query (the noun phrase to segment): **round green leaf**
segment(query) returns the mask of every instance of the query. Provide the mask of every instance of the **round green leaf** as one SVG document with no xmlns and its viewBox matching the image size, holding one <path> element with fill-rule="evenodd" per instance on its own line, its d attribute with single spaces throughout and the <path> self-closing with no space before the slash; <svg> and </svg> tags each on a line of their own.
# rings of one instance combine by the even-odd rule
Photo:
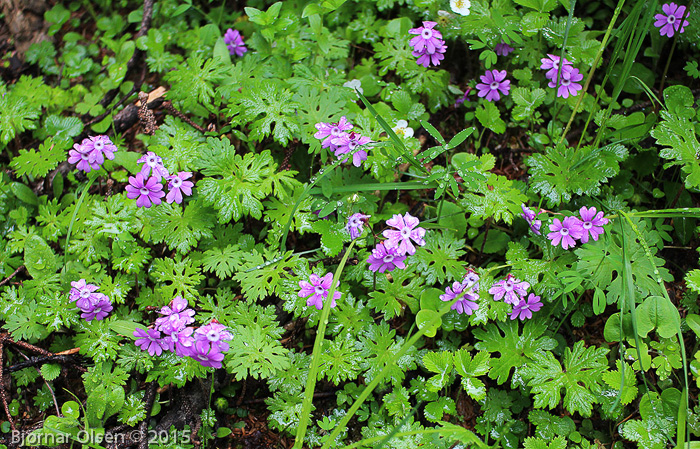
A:
<svg viewBox="0 0 700 449">
<path fill-rule="evenodd" d="M 74 401 L 68 401 L 62 405 L 61 410 L 63 415 L 74 419 L 78 419 L 80 415 L 80 407 L 78 403 Z"/>
<path fill-rule="evenodd" d="M 439 317 L 439 313 L 433 310 L 420 310 L 416 316 L 416 323 L 419 329 L 426 329 L 424 335 L 431 338 L 435 336 L 438 328 L 441 326 L 441 320 Z M 434 324 L 429 324 L 438 317 Z"/>
</svg>

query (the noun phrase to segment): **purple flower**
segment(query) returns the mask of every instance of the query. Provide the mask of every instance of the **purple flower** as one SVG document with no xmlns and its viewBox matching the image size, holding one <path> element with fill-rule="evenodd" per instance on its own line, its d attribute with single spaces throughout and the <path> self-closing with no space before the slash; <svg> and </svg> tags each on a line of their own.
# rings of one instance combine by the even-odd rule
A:
<svg viewBox="0 0 700 449">
<path fill-rule="evenodd" d="M 362 233 L 364 224 L 367 224 L 367 221 L 370 217 L 370 215 L 366 215 L 359 213 L 355 213 L 349 217 L 346 228 L 350 235 L 352 240 L 358 238 Z"/>
<path fill-rule="evenodd" d="M 246 46 L 239 31 L 229 28 L 226 32 L 224 36 L 224 42 L 227 46 L 229 50 L 231 55 L 235 55 L 240 57 L 248 51 Z"/>
<path fill-rule="evenodd" d="M 424 228 L 417 227 L 419 223 L 419 219 L 406 213 L 403 217 L 396 213 L 391 219 L 387 220 L 386 224 L 398 230 L 387 230 L 383 231 L 383 236 L 389 239 L 383 243 L 387 249 L 396 248 L 397 254 L 402 256 L 406 254 L 413 255 L 417 251 L 411 240 L 420 246 L 424 246 L 425 242 L 423 238 L 426 232 Z"/>
<path fill-rule="evenodd" d="M 444 54 L 446 51 L 447 47 L 444 43 L 439 47 L 438 47 L 434 53 L 428 53 L 425 48 L 422 52 L 414 50 L 412 53 L 413 56 L 418 58 L 416 61 L 417 64 L 427 68 L 431 63 L 435 66 L 440 65 L 440 61 L 444 59 Z"/>
<path fill-rule="evenodd" d="M 233 339 L 232 335 L 225 326 L 213 320 L 209 325 L 202 326 L 195 331 L 194 337 L 196 341 L 205 341 L 212 345 L 217 347 L 220 352 L 225 352 L 230 348 L 227 342 Z"/>
<path fill-rule="evenodd" d="M 183 196 L 190 196 L 192 193 L 192 188 L 195 184 L 190 181 L 185 181 L 193 176 L 191 172 L 180 172 L 175 175 L 167 176 L 169 192 L 166 197 L 166 201 L 169 203 L 176 202 L 177 204 L 181 204 L 183 200 Z"/>
<path fill-rule="evenodd" d="M 507 72 L 505 71 L 491 70 L 493 71 L 486 71 L 485 75 L 480 76 L 482 83 L 478 83 L 476 87 L 478 91 L 478 97 L 484 97 L 488 101 L 498 101 L 500 98 L 499 90 L 503 95 L 508 95 L 510 88 L 510 80 L 505 79 Z"/>
<path fill-rule="evenodd" d="M 443 301 L 447 302 L 459 298 L 451 307 L 452 310 L 456 310 L 458 314 L 465 313 L 468 315 L 472 315 L 474 311 L 478 309 L 478 305 L 476 301 L 479 297 L 476 291 L 463 282 L 454 282 L 451 287 L 447 286 L 445 293 L 439 297 Z"/>
<path fill-rule="evenodd" d="M 157 181 L 160 182 L 162 178 L 166 178 L 170 175 L 167 170 L 163 165 L 162 159 L 155 153 L 150 151 L 137 160 L 137 163 L 145 163 L 140 172 L 146 179 L 152 172 Z"/>
<path fill-rule="evenodd" d="M 347 155 L 343 160 L 341 156 L 352 152 L 353 161 L 353 165 L 357 167 L 361 165 L 362 161 L 367 160 L 367 152 L 363 149 L 358 149 L 358 147 L 365 145 L 372 140 L 368 137 L 362 136 L 358 133 L 353 132 L 348 134 L 346 133 L 332 139 L 332 144 L 336 146 L 335 152 L 335 156 L 345 162 L 347 161 Z"/>
<path fill-rule="evenodd" d="M 472 87 L 467 87 L 464 94 L 459 98 L 455 101 L 454 107 L 458 107 L 458 106 L 463 104 L 466 101 L 470 101 L 468 97 L 469 94 L 472 89 L 470 88 Z"/>
<path fill-rule="evenodd" d="M 100 288 L 98 286 L 91 284 L 87 284 L 85 279 L 81 279 L 78 281 L 71 282 L 72 287 L 69 293 L 69 298 L 71 302 L 83 300 L 87 300 L 95 303 L 96 299 L 93 301 L 94 292 Z"/>
<path fill-rule="evenodd" d="M 527 294 L 527 289 L 531 286 L 528 282 L 517 279 L 509 273 L 505 279 L 497 282 L 488 290 L 490 294 L 494 295 L 494 300 L 499 301 L 503 298 L 505 303 L 513 305 L 517 305 L 523 297 Z"/>
<path fill-rule="evenodd" d="M 535 212 L 523 204 L 521 206 L 523 212 L 521 215 L 527 222 L 529 226 L 533 233 L 537 235 L 541 235 L 541 230 L 542 220 L 536 220 L 536 216 Z"/>
<path fill-rule="evenodd" d="M 171 301 L 170 306 L 163 306 L 159 312 L 160 314 L 165 316 L 156 319 L 156 329 L 168 335 L 183 329 L 189 324 L 193 323 L 195 311 L 187 308 L 188 304 L 187 300 L 179 296 L 177 296 Z"/>
<path fill-rule="evenodd" d="M 309 279 L 310 282 L 300 281 L 299 285 L 301 289 L 298 293 L 299 297 L 304 298 L 308 297 L 307 302 L 307 306 L 315 306 L 318 310 L 322 310 L 323 306 L 323 300 L 328 297 L 329 289 L 331 288 L 333 277 L 333 273 L 328 273 L 322 278 L 315 274 L 312 274 Z M 340 299 L 342 293 L 335 291 L 332 299 L 331 300 L 331 307 L 336 307 L 336 300 Z M 336 283 L 336 288 L 338 287 L 339 283 Z"/>
<path fill-rule="evenodd" d="M 396 268 L 403 269 L 406 267 L 404 262 L 407 256 L 403 255 L 397 255 L 397 247 L 387 248 L 382 242 L 376 246 L 367 260 L 370 265 L 369 269 L 372 271 L 381 273 L 385 272 L 391 272 Z"/>
<path fill-rule="evenodd" d="M 189 349 L 194 342 L 192 335 L 195 330 L 191 327 L 186 327 L 184 328 L 166 335 L 160 340 L 165 349 L 171 352 L 175 352 L 178 356 L 182 357 L 189 356 Z"/>
<path fill-rule="evenodd" d="M 540 68 L 548 71 L 545 75 L 547 79 L 556 80 L 558 76 L 559 68 L 560 57 L 552 54 L 547 54 L 548 58 L 542 58 L 541 61 L 542 64 Z M 573 69 L 572 63 L 565 58 L 564 59 L 564 63 L 561 70 L 562 74 Z"/>
<path fill-rule="evenodd" d="M 599 236 L 603 234 L 604 232 L 603 226 L 608 224 L 609 220 L 603 217 L 604 213 L 602 211 L 598 212 L 595 207 L 587 208 L 585 206 L 580 209 L 582 232 L 580 239 L 582 243 L 587 243 L 589 240 L 589 235 L 595 241 L 597 241 Z"/>
<path fill-rule="evenodd" d="M 479 285 L 478 283 L 480 278 L 477 273 L 476 273 L 470 269 L 463 279 L 462 284 L 465 288 L 474 290 L 474 292 L 478 294 L 479 289 Z"/>
<path fill-rule="evenodd" d="M 663 36 L 673 37 L 676 32 L 683 33 L 685 28 L 690 22 L 684 19 L 681 27 L 681 21 L 686 11 L 686 6 L 679 6 L 672 2 L 669 4 L 663 4 L 662 9 L 664 14 L 656 14 L 655 17 L 656 21 L 653 26 L 660 28 L 660 35 Z"/>
<path fill-rule="evenodd" d="M 576 245 L 575 240 L 583 238 L 583 230 L 582 223 L 578 218 L 571 216 L 565 218 L 561 223 L 559 219 L 554 219 L 552 224 L 548 225 L 551 232 L 546 237 L 552 241 L 552 245 L 556 246 L 561 242 L 563 250 Z"/>
<path fill-rule="evenodd" d="M 94 156 L 95 161 L 100 165 L 104 163 L 105 158 L 112 160 L 115 158 L 114 154 L 118 149 L 106 135 L 102 135 L 98 136 L 92 136 L 85 139 L 82 142 L 83 147 L 89 150 Z"/>
<path fill-rule="evenodd" d="M 539 296 L 537 296 L 532 293 L 530 293 L 528 298 L 520 300 L 518 304 L 514 306 L 512 311 L 510 315 L 510 319 L 514 320 L 518 318 L 522 321 L 532 318 L 534 312 L 536 312 L 540 310 L 542 306 L 542 303 Z"/>
<path fill-rule="evenodd" d="M 92 170 L 97 170 L 101 167 L 96 161 L 93 152 L 81 144 L 74 144 L 73 149 L 69 150 L 69 155 L 68 162 L 71 164 L 76 164 L 76 168 L 85 172 L 88 173 Z"/>
<path fill-rule="evenodd" d="M 136 203 L 138 207 L 145 207 L 150 208 L 152 204 L 157 205 L 161 203 L 161 198 L 166 194 L 162 191 L 163 187 L 154 176 L 144 182 L 144 176 L 142 173 L 138 173 L 135 177 L 129 176 L 129 185 L 126 186 L 127 196 L 130 199 L 137 199 Z"/>
<path fill-rule="evenodd" d="M 421 52 L 425 49 L 430 54 L 434 53 L 444 44 L 441 33 L 433 28 L 438 24 L 436 22 L 428 21 L 423 21 L 423 27 L 421 27 L 408 30 L 410 34 L 417 35 L 410 40 L 409 44 L 413 47 L 415 51 Z"/>
<path fill-rule="evenodd" d="M 95 294 L 97 301 L 93 304 L 91 304 L 87 307 L 83 308 L 81 307 L 82 312 L 81 317 L 88 321 L 92 321 L 92 319 L 101 320 L 108 316 L 113 309 L 113 307 L 106 295 L 99 293 Z"/>
<path fill-rule="evenodd" d="M 348 122 L 344 116 L 336 123 L 330 123 L 320 122 L 315 125 L 317 131 L 314 135 L 314 137 L 320 140 L 322 139 L 322 148 L 330 147 L 331 151 L 335 151 L 337 147 L 332 144 L 332 140 L 339 137 L 354 127 Z"/>
<path fill-rule="evenodd" d="M 198 361 L 199 361 L 202 366 L 206 367 L 221 368 L 221 362 L 224 358 L 224 355 L 220 349 L 219 346 L 212 344 L 205 340 L 195 340 L 191 347 L 189 349 L 189 356 Z"/>
<path fill-rule="evenodd" d="M 503 41 L 502 42 L 496 45 L 495 48 L 495 53 L 499 56 L 506 56 L 515 50 Z"/>
<path fill-rule="evenodd" d="M 570 96 L 576 96 L 579 90 L 582 90 L 582 85 L 577 83 L 583 79 L 583 76 L 576 67 L 566 71 L 562 71 L 559 86 L 557 92 L 558 97 L 568 98 Z M 556 81 L 551 80 L 548 85 L 551 88 L 556 87 Z"/>
<path fill-rule="evenodd" d="M 167 348 L 167 344 L 162 341 L 160 332 L 154 329 L 147 329 L 137 328 L 132 335 L 137 338 L 135 342 L 136 346 L 149 353 L 152 356 L 162 354 L 163 350 Z"/>
</svg>

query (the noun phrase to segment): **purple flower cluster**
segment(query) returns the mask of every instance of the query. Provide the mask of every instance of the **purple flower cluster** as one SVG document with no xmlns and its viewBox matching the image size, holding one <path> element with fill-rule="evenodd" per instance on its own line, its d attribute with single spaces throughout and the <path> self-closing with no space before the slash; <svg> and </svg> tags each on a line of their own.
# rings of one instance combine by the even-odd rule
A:
<svg viewBox="0 0 700 449">
<path fill-rule="evenodd" d="M 677 5 L 673 2 L 662 5 L 663 14 L 656 14 L 654 26 L 658 28 L 661 36 L 673 37 L 676 32 L 683 33 L 689 22 L 683 19 L 686 11 L 686 6 L 680 5 L 682 6 Z"/>
<path fill-rule="evenodd" d="M 506 56 L 515 50 L 514 49 L 514 48 L 510 46 L 503 41 L 502 42 L 496 45 L 494 50 L 497 55 L 500 56 Z"/>
<path fill-rule="evenodd" d="M 315 125 L 317 131 L 313 136 L 322 141 L 322 148 L 329 148 L 334 152 L 335 156 L 343 162 L 347 161 L 349 155 L 352 155 L 352 161 L 354 166 L 359 167 L 363 161 L 367 160 L 367 153 L 363 147 L 372 141 L 370 138 L 361 135 L 355 132 L 349 132 L 353 127 L 344 116 L 336 123 L 328 123 L 320 122 Z"/>
<path fill-rule="evenodd" d="M 177 295 L 171 302 L 169 306 L 163 306 L 159 312 L 163 316 L 157 319 L 153 329 L 136 328 L 133 335 L 136 339 L 135 344 L 143 350 L 148 352 L 151 356 L 160 355 L 165 351 L 173 352 L 180 357 L 190 357 L 200 362 L 202 366 L 220 368 L 225 353 L 230 348 L 228 343 L 233 337 L 226 327 L 214 320 L 209 324 L 195 329 L 189 325 L 193 323 L 195 311 L 188 307 L 187 300 Z"/>
<path fill-rule="evenodd" d="M 362 234 L 364 225 L 368 225 L 368 220 L 371 216 L 359 213 L 355 213 L 349 217 L 348 221 L 346 225 L 346 229 L 350 235 L 351 239 L 354 240 Z"/>
<path fill-rule="evenodd" d="M 306 281 L 300 281 L 298 284 L 301 289 L 298 293 L 299 298 L 307 298 L 307 306 L 315 306 L 318 310 L 322 310 L 323 306 L 323 302 L 328 296 L 332 283 L 333 277 L 333 273 L 327 273 L 323 278 L 315 274 L 311 275 L 308 282 Z M 331 298 L 331 307 L 336 307 L 336 300 L 340 299 L 341 293 L 336 290 Z M 336 289 L 340 283 L 336 283 Z"/>
<path fill-rule="evenodd" d="M 171 175 L 164 166 L 161 158 L 155 153 L 149 151 L 136 162 L 144 164 L 140 172 L 134 177 L 129 177 L 129 185 L 126 186 L 127 196 L 130 199 L 137 199 L 136 206 L 149 208 L 153 205 L 158 205 L 162 202 L 161 199 L 165 196 L 168 203 L 176 202 L 178 204 L 182 203 L 183 196 L 190 196 L 192 193 L 193 182 L 186 180 L 192 177 L 192 173 L 188 172 L 181 172 Z M 169 192 L 167 195 L 163 191 L 162 179 L 166 179 Z"/>
<path fill-rule="evenodd" d="M 598 212 L 595 207 L 586 208 L 585 206 L 580 209 L 580 219 L 573 216 L 566 217 L 561 221 L 555 218 L 549 226 L 550 232 L 546 237 L 551 240 L 554 247 L 561 243 L 563 249 L 567 249 L 576 245 L 576 240 L 580 240 L 583 243 L 587 243 L 591 237 L 595 242 L 604 232 L 604 225 L 608 224 L 609 220 L 603 217 L 604 213 L 602 211 Z"/>
<path fill-rule="evenodd" d="M 243 56 L 248 50 L 245 44 L 239 31 L 229 28 L 226 32 L 224 36 L 224 42 L 227 46 L 231 55 L 235 55 L 239 57 Z"/>
<path fill-rule="evenodd" d="M 519 319 L 522 321 L 533 318 L 532 312 L 536 312 L 540 310 L 542 306 L 540 297 L 530 293 L 526 300 L 527 290 L 531 286 L 528 282 L 517 279 L 512 274 L 508 274 L 506 278 L 493 284 L 489 291 L 494 296 L 494 300 L 499 301 L 503 299 L 505 303 L 509 304 L 513 306 L 510 315 L 511 320 Z"/>
<path fill-rule="evenodd" d="M 72 164 L 76 164 L 76 168 L 88 173 L 92 170 L 99 170 L 105 159 L 114 160 L 114 153 L 118 149 L 106 135 L 93 136 L 86 138 L 79 144 L 74 144 L 73 149 L 69 150 L 69 155 L 68 162 Z"/>
<path fill-rule="evenodd" d="M 508 95 L 510 88 L 510 80 L 505 79 L 507 75 L 506 69 L 502 71 L 494 70 L 486 71 L 486 73 L 480 77 L 481 83 L 476 84 L 476 88 L 478 91 L 478 97 L 484 97 L 488 101 L 499 101 L 501 92 L 504 95 Z"/>
<path fill-rule="evenodd" d="M 523 212 L 521 215 L 527 222 L 529 226 L 533 233 L 537 235 L 541 235 L 541 230 L 542 221 L 535 218 L 543 212 L 541 211 L 536 214 L 533 210 L 522 204 L 521 207 Z"/>
<path fill-rule="evenodd" d="M 410 29 L 409 33 L 416 36 L 411 39 L 409 43 L 413 48 L 412 56 L 417 57 L 417 64 L 425 67 L 429 67 L 431 63 L 435 66 L 439 65 L 441 60 L 443 60 L 447 47 L 440 32 L 434 29 L 437 23 L 430 21 L 423 21 L 423 26 L 418 28 Z"/>
<path fill-rule="evenodd" d="M 455 282 L 450 286 L 447 287 L 444 294 L 439 296 L 442 301 L 451 301 L 458 298 L 456 302 L 452 305 L 451 309 L 457 311 L 457 313 L 465 313 L 471 316 L 478 308 L 477 300 L 479 299 L 479 277 L 475 272 L 470 270 L 465 276 L 461 282 Z"/>
<path fill-rule="evenodd" d="M 572 63 L 565 58 L 560 67 L 560 57 L 549 53 L 547 58 L 541 58 L 541 69 L 547 70 L 545 77 L 550 80 L 548 86 L 555 89 L 558 85 L 557 96 L 567 98 L 570 96 L 577 96 L 578 91 L 582 90 L 582 86 L 578 83 L 583 79 L 583 75 L 577 69 L 573 67 Z M 559 77 L 559 83 L 557 86 L 557 77 Z"/>
<path fill-rule="evenodd" d="M 413 255 L 416 251 L 415 245 L 424 246 L 425 242 L 424 238 L 426 231 L 424 228 L 418 227 L 419 219 L 407 213 L 403 216 L 396 214 L 385 223 L 396 229 L 388 229 L 383 231 L 383 236 L 388 239 L 379 243 L 372 252 L 367 261 L 370 265 L 370 270 L 382 273 L 386 271 L 390 272 L 397 268 L 402 269 L 406 267 L 404 262 L 408 255 Z"/>
<path fill-rule="evenodd" d="M 113 309 L 113 307 L 107 296 L 96 291 L 100 288 L 95 285 L 86 283 L 85 279 L 80 279 L 79 281 L 71 282 L 72 287 L 69 293 L 69 298 L 71 302 L 76 302 L 76 306 L 82 311 L 81 317 L 88 321 L 97 320 L 101 320 L 108 316 Z"/>
</svg>

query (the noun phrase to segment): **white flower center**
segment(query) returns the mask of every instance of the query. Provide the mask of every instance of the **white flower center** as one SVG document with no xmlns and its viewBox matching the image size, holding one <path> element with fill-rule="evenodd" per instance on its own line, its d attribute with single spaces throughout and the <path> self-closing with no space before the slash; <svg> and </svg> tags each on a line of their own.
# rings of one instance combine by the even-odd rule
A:
<svg viewBox="0 0 700 449">
<path fill-rule="evenodd" d="M 497 89 L 499 87 L 499 83 L 495 81 L 490 84 L 490 88 L 493 90 Z"/>
<path fill-rule="evenodd" d="M 94 148 L 100 151 L 103 149 L 104 145 L 104 143 L 100 140 L 98 140 L 94 142 Z"/>
<path fill-rule="evenodd" d="M 157 159 L 154 157 L 149 157 L 147 160 L 147 164 L 152 167 L 156 166 L 157 164 Z"/>
<path fill-rule="evenodd" d="M 150 190 L 144 187 L 140 189 L 140 194 L 143 195 L 149 195 L 150 191 Z"/>
<path fill-rule="evenodd" d="M 88 160 L 89 158 L 89 153 L 82 153 L 81 155 L 81 159 L 84 160 Z"/>
<path fill-rule="evenodd" d="M 564 236 L 568 235 L 569 234 L 569 230 L 567 228 L 563 228 L 560 230 L 560 234 Z"/>
<path fill-rule="evenodd" d="M 384 258 L 382 259 L 385 264 L 392 263 L 394 259 L 394 257 L 395 256 L 387 254 L 389 255 L 384 256 Z"/>
<path fill-rule="evenodd" d="M 552 68 L 557 69 L 558 71 L 559 65 L 559 60 L 555 60 L 557 59 L 553 60 Z"/>
<path fill-rule="evenodd" d="M 86 289 L 82 290 L 81 290 L 80 294 L 81 298 L 88 298 L 90 295 L 90 291 Z"/>
<path fill-rule="evenodd" d="M 341 133 L 341 132 L 338 126 L 336 126 L 331 129 L 331 135 L 336 136 L 340 135 Z"/>
<path fill-rule="evenodd" d="M 668 15 L 667 21 L 669 24 L 673 24 L 674 23 L 676 19 L 674 15 L 670 15 L 669 17 Z"/>
<path fill-rule="evenodd" d="M 425 29 L 422 31 L 422 35 L 423 39 L 427 40 L 431 39 L 433 35 L 433 31 L 430 29 Z"/>
<path fill-rule="evenodd" d="M 325 289 L 321 286 L 315 286 L 314 288 L 315 294 L 320 295 L 324 293 Z"/>
<path fill-rule="evenodd" d="M 583 228 L 589 230 L 587 229 L 591 229 L 593 226 L 592 222 L 588 221 L 587 221 L 583 223 Z"/>
<path fill-rule="evenodd" d="M 567 85 L 568 87 L 571 83 L 572 82 L 568 79 L 565 79 L 565 78 L 561 80 L 561 84 L 566 87 Z"/>
<path fill-rule="evenodd" d="M 214 330 L 210 330 L 206 335 L 208 340 L 212 342 L 217 341 L 220 339 L 219 334 L 218 332 Z"/>
<path fill-rule="evenodd" d="M 521 310 L 528 310 L 529 308 L 529 304 L 525 303 L 521 308 Z"/>
<path fill-rule="evenodd" d="M 404 227 L 400 232 L 402 236 L 402 237 L 406 237 L 410 235 L 410 230 L 406 227 Z"/>
<path fill-rule="evenodd" d="M 357 144 L 358 143 L 354 141 L 350 141 L 348 144 L 348 146 L 350 150 L 354 150 L 356 148 Z"/>
<path fill-rule="evenodd" d="M 509 281 L 505 283 L 504 288 L 507 291 L 512 291 L 514 287 L 513 282 L 511 281 Z"/>
<path fill-rule="evenodd" d="M 182 185 L 183 181 L 178 177 L 174 177 L 171 182 L 173 188 L 178 188 Z"/>
</svg>

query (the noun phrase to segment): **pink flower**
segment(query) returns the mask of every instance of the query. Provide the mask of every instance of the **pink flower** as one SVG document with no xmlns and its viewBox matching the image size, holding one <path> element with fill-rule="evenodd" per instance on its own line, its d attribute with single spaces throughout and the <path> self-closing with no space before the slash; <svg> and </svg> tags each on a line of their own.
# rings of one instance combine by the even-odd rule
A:
<svg viewBox="0 0 700 449">
<path fill-rule="evenodd" d="M 507 72 L 505 71 L 491 70 L 493 71 L 486 71 L 485 75 L 480 76 L 482 83 L 477 84 L 476 87 L 478 91 L 478 97 L 484 97 L 488 101 L 498 101 L 500 98 L 499 90 L 503 95 L 508 95 L 510 88 L 510 80 L 505 79 Z"/>
<path fill-rule="evenodd" d="M 686 11 L 686 6 L 679 6 L 672 2 L 669 4 L 664 4 L 662 7 L 664 14 L 656 14 L 655 17 L 656 21 L 653 26 L 660 28 L 660 35 L 663 36 L 673 37 L 676 32 L 683 33 L 685 28 L 689 23 L 687 20 L 683 20 L 682 26 L 681 21 Z"/>
<path fill-rule="evenodd" d="M 422 52 L 425 49 L 430 54 L 434 53 L 443 46 L 442 36 L 440 32 L 433 29 L 437 24 L 436 22 L 428 21 L 423 21 L 423 27 L 411 29 L 410 28 L 409 33 L 417 36 L 411 39 L 409 43 L 414 49 L 414 51 Z"/>
<path fill-rule="evenodd" d="M 476 302 L 479 298 L 478 292 L 469 285 L 469 283 L 461 282 L 453 282 L 452 286 L 447 287 L 444 294 L 439 296 L 441 300 L 446 302 L 459 298 L 451 307 L 451 310 L 454 310 L 458 313 L 466 313 L 467 315 L 471 315 L 478 309 L 478 305 Z"/>
<path fill-rule="evenodd" d="M 386 224 L 399 230 L 387 230 L 383 231 L 383 236 L 389 239 L 383 243 L 387 249 L 396 248 L 397 254 L 402 256 L 406 254 L 413 255 L 417 251 L 412 241 L 421 246 L 425 245 L 424 237 L 426 232 L 424 228 L 417 227 L 420 222 L 418 218 L 414 217 L 407 213 L 403 217 L 396 213 L 391 219 L 387 220 Z"/>
<path fill-rule="evenodd" d="M 322 140 L 322 148 L 330 147 L 331 151 L 335 151 L 337 147 L 332 144 L 332 140 L 341 136 L 354 127 L 348 121 L 344 115 L 337 123 L 329 123 L 321 122 L 316 124 L 315 126 L 318 131 L 313 136 L 317 139 Z"/>
<path fill-rule="evenodd" d="M 227 46 L 231 55 L 235 55 L 239 57 L 243 56 L 248 50 L 244 43 L 241 35 L 239 31 L 229 28 L 226 32 L 224 36 L 224 42 Z"/>
<path fill-rule="evenodd" d="M 495 49 L 495 53 L 499 56 L 506 56 L 511 53 L 514 49 L 515 48 L 509 46 L 509 45 L 502 41 L 502 42 L 496 45 L 494 51 Z"/>
<path fill-rule="evenodd" d="M 587 208 L 585 206 L 580 209 L 582 231 L 581 242 L 586 244 L 589 240 L 589 235 L 595 241 L 597 241 L 599 236 L 603 234 L 604 232 L 603 226 L 608 224 L 609 220 L 603 217 L 604 213 L 602 211 L 598 212 L 595 207 Z"/>
<path fill-rule="evenodd" d="M 532 318 L 534 312 L 540 311 L 542 304 L 540 296 L 536 296 L 531 292 L 527 300 L 523 299 L 516 305 L 514 306 L 512 311 L 510 315 L 510 319 L 514 320 L 518 318 L 522 321 Z"/>
<path fill-rule="evenodd" d="M 561 242 L 563 249 L 567 249 L 576 245 L 575 240 L 581 239 L 583 235 L 583 230 L 582 223 L 578 218 L 571 216 L 565 218 L 561 223 L 559 219 L 554 219 L 552 224 L 548 225 L 551 232 L 546 237 L 552 241 L 552 245 L 556 246 Z"/>
<path fill-rule="evenodd" d="M 69 155 L 68 162 L 72 164 L 76 164 L 76 168 L 85 172 L 88 173 L 92 170 L 97 170 L 100 168 L 100 164 L 96 162 L 95 153 L 88 148 L 81 144 L 74 144 L 73 149 L 69 150 Z"/>
<path fill-rule="evenodd" d="M 494 295 L 494 300 L 499 301 L 504 298 L 504 302 L 508 304 L 514 305 L 518 304 L 523 297 L 527 294 L 527 289 L 531 286 L 528 282 L 517 279 L 509 273 L 505 279 L 497 282 L 488 290 L 490 294 Z"/>
<path fill-rule="evenodd" d="M 192 193 L 192 187 L 195 185 L 190 181 L 185 181 L 193 176 L 191 172 L 179 172 L 179 174 L 167 176 L 169 192 L 166 197 L 166 202 L 171 203 L 176 202 L 177 204 L 181 204 L 183 200 L 183 194 L 189 197 Z"/>
<path fill-rule="evenodd" d="M 145 182 L 143 173 L 138 173 L 136 177 L 130 176 L 129 179 L 129 185 L 126 186 L 127 196 L 130 199 L 137 199 L 136 203 L 138 207 L 145 207 L 150 208 L 152 204 L 157 205 L 161 203 L 161 198 L 166 194 L 162 191 L 163 187 L 154 175 Z"/>
<path fill-rule="evenodd" d="M 161 158 L 155 153 L 150 151 L 137 160 L 137 163 L 145 163 L 140 172 L 144 178 L 148 177 L 152 173 L 158 182 L 160 182 L 162 178 L 166 178 L 170 175 L 167 170 L 164 166 Z"/>
<path fill-rule="evenodd" d="M 577 96 L 578 91 L 582 89 L 582 85 L 577 83 L 584 78 L 577 68 L 573 68 L 569 70 L 562 71 L 560 79 L 560 83 L 557 92 L 558 97 L 568 98 L 570 96 Z M 552 79 L 548 85 L 551 88 L 556 87 L 556 82 Z"/>
<path fill-rule="evenodd" d="M 542 64 L 540 68 L 546 70 L 548 70 L 545 75 L 547 79 L 556 80 L 558 76 L 559 68 L 560 57 L 552 54 L 547 54 L 548 58 L 542 58 L 541 60 Z M 573 69 L 571 62 L 564 58 L 564 63 L 561 72 L 563 73 L 569 71 Z"/>
<path fill-rule="evenodd" d="M 369 269 L 372 271 L 382 273 L 386 271 L 391 272 L 396 268 L 403 269 L 406 267 L 404 262 L 407 256 L 403 255 L 398 255 L 396 247 L 388 248 L 382 243 L 379 243 L 367 260 L 370 265 Z"/>
<path fill-rule="evenodd" d="M 521 206 L 523 212 L 521 215 L 527 222 L 531 229 L 533 233 L 537 235 L 541 235 L 541 230 L 540 232 L 542 221 L 538 219 L 537 221 L 535 212 L 523 204 Z"/>
<path fill-rule="evenodd" d="M 356 239 L 362 234 L 363 228 L 370 216 L 359 213 L 355 213 L 349 217 L 346 228 L 350 235 L 352 240 Z"/>
<path fill-rule="evenodd" d="M 351 133 L 344 133 L 338 137 L 332 139 L 332 144 L 336 146 L 335 152 L 335 156 L 339 158 L 342 162 L 346 162 L 348 158 L 346 156 L 342 159 L 342 155 L 347 155 L 348 153 L 352 153 L 353 163 L 354 166 L 359 167 L 363 161 L 367 160 L 367 153 L 364 149 L 358 148 L 372 141 L 369 137 L 362 136 L 358 133 L 353 132 Z"/>
<path fill-rule="evenodd" d="M 322 278 L 315 274 L 310 275 L 309 282 L 304 281 L 300 281 L 299 285 L 301 289 L 298 293 L 299 298 L 304 298 L 308 297 L 307 302 L 307 306 L 315 306 L 318 310 L 322 310 L 323 306 L 323 300 L 328 297 L 329 289 L 331 288 L 333 277 L 333 273 L 328 273 Z M 336 307 L 336 300 L 340 299 L 341 293 L 336 290 L 331 301 L 331 307 Z M 336 283 L 336 288 L 338 287 L 339 283 Z"/>
<path fill-rule="evenodd" d="M 440 61 L 444 60 L 444 53 L 446 52 L 447 46 L 443 43 L 442 45 L 436 48 L 435 52 L 429 54 L 426 50 L 420 51 L 413 50 L 412 55 L 418 58 L 416 61 L 417 64 L 427 68 L 431 63 L 435 66 L 440 65 Z"/>
</svg>

